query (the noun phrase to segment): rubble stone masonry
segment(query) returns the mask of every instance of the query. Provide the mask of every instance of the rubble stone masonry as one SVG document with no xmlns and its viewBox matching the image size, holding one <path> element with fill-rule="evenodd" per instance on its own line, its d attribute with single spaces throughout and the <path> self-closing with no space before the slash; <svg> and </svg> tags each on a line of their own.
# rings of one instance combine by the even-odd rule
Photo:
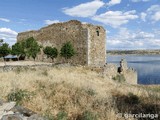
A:
<svg viewBox="0 0 160 120">
<path fill-rule="evenodd" d="M 103 66 L 106 62 L 106 33 L 105 29 L 101 26 L 97 26 L 90 24 L 83 24 L 79 21 L 75 20 L 71 20 L 71 21 L 61 23 L 57 23 L 44 27 L 39 30 L 35 31 L 30 31 L 19 33 L 17 37 L 17 41 L 19 42 L 24 40 L 30 37 L 34 37 L 38 42 L 38 43 L 44 47 L 47 46 L 51 46 L 56 47 L 60 52 L 62 45 L 68 41 L 70 41 L 73 45 L 75 49 L 76 53 L 76 55 L 70 61 L 74 64 L 86 65 L 95 66 Z M 37 58 L 38 61 L 46 61 L 47 59 L 45 55 L 44 55 L 42 51 L 41 53 Z M 65 60 L 64 59 L 60 57 L 60 54 L 55 61 L 56 62 L 62 62 Z"/>
</svg>

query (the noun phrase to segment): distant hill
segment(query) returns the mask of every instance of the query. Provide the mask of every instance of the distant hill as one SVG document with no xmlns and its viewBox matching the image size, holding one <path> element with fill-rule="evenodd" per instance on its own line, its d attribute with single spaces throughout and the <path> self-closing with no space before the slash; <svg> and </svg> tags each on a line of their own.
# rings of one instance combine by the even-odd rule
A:
<svg viewBox="0 0 160 120">
<path fill-rule="evenodd" d="M 160 49 L 156 49 L 158 50 L 107 50 L 107 54 L 116 55 L 130 54 L 134 54 L 145 55 L 155 55 L 160 54 Z"/>
</svg>

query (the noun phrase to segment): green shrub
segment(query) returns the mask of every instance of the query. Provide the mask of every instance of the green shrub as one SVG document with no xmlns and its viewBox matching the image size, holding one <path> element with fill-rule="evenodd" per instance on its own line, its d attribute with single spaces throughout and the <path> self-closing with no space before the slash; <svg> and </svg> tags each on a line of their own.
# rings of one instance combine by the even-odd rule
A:
<svg viewBox="0 0 160 120">
<path fill-rule="evenodd" d="M 66 112 L 62 111 L 60 111 L 57 115 L 57 120 L 67 120 L 68 115 L 67 114 Z"/>
<path fill-rule="evenodd" d="M 55 120 L 55 117 L 48 111 L 46 111 L 46 113 L 44 115 L 45 120 Z"/>
<path fill-rule="evenodd" d="M 123 82 L 126 81 L 126 80 L 123 74 L 117 74 L 116 76 L 112 78 L 114 80 L 119 82 Z"/>
<path fill-rule="evenodd" d="M 58 53 L 58 52 L 57 48 L 48 46 L 46 47 L 45 47 L 43 51 L 45 55 L 46 53 L 47 57 L 52 59 L 52 64 L 53 62 L 53 61 L 56 57 L 57 59 Z"/>
<path fill-rule="evenodd" d="M 21 66 L 17 67 L 14 71 L 18 74 L 21 72 L 27 72 L 29 69 L 30 68 L 26 66 L 20 67 Z"/>
<path fill-rule="evenodd" d="M 25 72 L 29 70 L 29 67 L 25 66 L 26 67 L 23 67 L 25 71 Z"/>
<path fill-rule="evenodd" d="M 44 90 L 46 87 L 44 82 L 37 82 L 38 88 L 40 90 Z"/>
<path fill-rule="evenodd" d="M 127 102 L 125 103 L 134 104 L 139 104 L 140 102 L 139 97 L 138 96 L 133 94 L 134 93 L 129 92 L 128 95 L 128 99 L 124 100 Z"/>
<path fill-rule="evenodd" d="M 22 104 L 22 103 L 23 100 L 27 100 L 31 97 L 32 93 L 26 90 L 16 89 L 17 90 L 13 91 L 7 95 L 7 100 L 10 101 L 15 101 L 17 105 Z"/>
<path fill-rule="evenodd" d="M 60 51 L 60 55 L 66 59 L 66 60 L 71 58 L 72 57 L 76 54 L 75 50 L 71 42 L 70 41 L 65 43 L 64 43 Z"/>
<path fill-rule="evenodd" d="M 15 71 L 18 75 L 22 70 L 22 68 L 21 67 L 17 67 L 15 70 Z"/>
<path fill-rule="evenodd" d="M 29 57 L 27 58 L 31 57 L 35 60 L 37 56 L 37 55 L 40 51 L 40 46 L 36 40 L 32 37 L 28 38 L 24 41 L 24 48 L 25 48 L 24 50 L 25 54 Z"/>
<path fill-rule="evenodd" d="M 43 74 L 41 75 L 48 76 L 48 74 L 47 70 L 45 70 L 41 73 Z"/>
<path fill-rule="evenodd" d="M 91 88 L 87 90 L 86 89 L 87 94 L 91 96 L 93 96 L 97 93 L 92 89 Z"/>
<path fill-rule="evenodd" d="M 97 120 L 97 116 L 92 112 L 88 111 L 85 111 L 81 114 L 83 115 L 78 116 L 77 120 Z"/>
</svg>

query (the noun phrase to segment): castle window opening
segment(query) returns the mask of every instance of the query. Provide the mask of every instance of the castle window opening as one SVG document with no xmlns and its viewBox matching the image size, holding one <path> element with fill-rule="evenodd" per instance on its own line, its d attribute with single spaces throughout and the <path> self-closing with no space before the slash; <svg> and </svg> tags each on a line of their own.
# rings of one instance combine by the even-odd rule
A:
<svg viewBox="0 0 160 120">
<path fill-rule="evenodd" d="M 97 31 L 97 36 L 99 36 L 99 31 L 97 29 L 96 33 Z"/>
</svg>

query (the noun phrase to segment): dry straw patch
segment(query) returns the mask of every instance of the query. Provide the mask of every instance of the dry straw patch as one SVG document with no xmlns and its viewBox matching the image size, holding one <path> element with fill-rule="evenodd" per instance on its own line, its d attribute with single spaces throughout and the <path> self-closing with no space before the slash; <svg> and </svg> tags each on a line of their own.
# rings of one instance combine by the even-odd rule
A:
<svg viewBox="0 0 160 120">
<path fill-rule="evenodd" d="M 15 71 L 0 73 L 0 97 L 5 99 L 8 94 L 18 88 L 19 89 L 25 90 L 35 93 L 29 100 L 22 100 L 22 104 L 28 108 L 34 111 L 44 115 L 49 113 L 54 116 L 65 111 L 69 120 L 75 120 L 78 118 L 82 118 L 78 120 L 83 120 L 85 116 L 93 117 L 90 119 L 96 120 L 96 118 L 99 120 L 118 120 L 117 115 L 118 110 L 115 104 L 116 104 L 113 96 L 118 94 L 121 95 L 127 95 L 131 92 L 139 97 L 148 97 L 148 91 L 140 87 L 130 85 L 121 83 L 117 83 L 111 80 L 104 76 L 103 77 L 98 73 L 89 69 L 89 68 L 79 66 L 61 67 L 56 66 L 54 67 L 46 67 L 27 69 L 20 70 L 19 72 Z M 125 118 L 121 118 L 122 120 Z"/>
</svg>

